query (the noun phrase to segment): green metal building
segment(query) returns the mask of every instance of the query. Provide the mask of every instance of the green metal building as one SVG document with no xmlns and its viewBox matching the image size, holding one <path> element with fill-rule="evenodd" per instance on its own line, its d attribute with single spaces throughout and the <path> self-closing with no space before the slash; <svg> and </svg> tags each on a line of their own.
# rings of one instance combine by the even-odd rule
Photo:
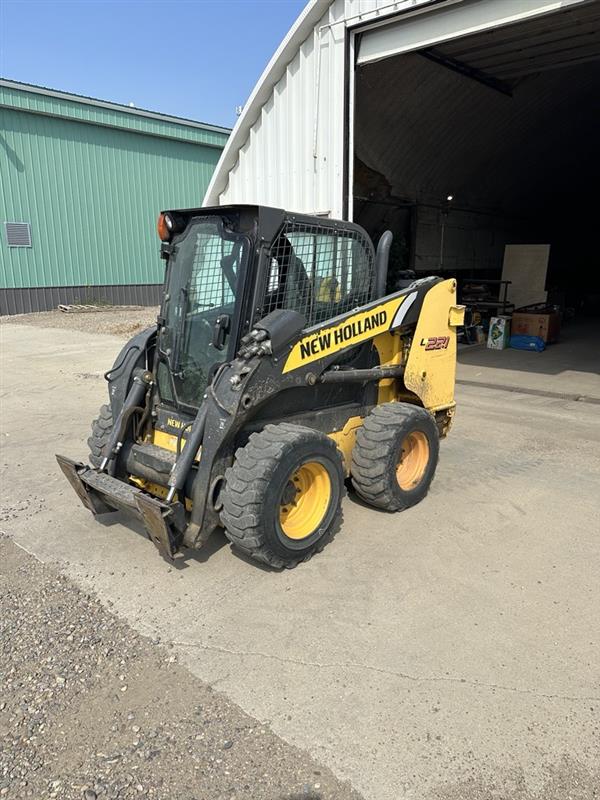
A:
<svg viewBox="0 0 600 800">
<path fill-rule="evenodd" d="M 229 134 L 228 129 L 20 83 L 0 79 L 0 314 L 10 314 L 53 309 L 60 303 L 85 303 L 152 304 L 158 301 L 163 272 L 156 229 L 157 212 L 165 208 L 199 206 Z"/>
</svg>

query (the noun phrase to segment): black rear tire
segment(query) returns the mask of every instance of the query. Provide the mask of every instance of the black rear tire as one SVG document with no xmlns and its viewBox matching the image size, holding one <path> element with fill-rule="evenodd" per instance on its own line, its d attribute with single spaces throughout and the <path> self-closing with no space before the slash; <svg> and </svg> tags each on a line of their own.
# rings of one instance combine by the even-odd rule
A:
<svg viewBox="0 0 600 800">
<path fill-rule="evenodd" d="M 355 445 L 353 449 L 351 473 L 353 486 L 361 498 L 374 507 L 390 511 L 398 511 L 414 505 L 425 497 L 435 473 L 439 455 L 439 434 L 434 418 L 423 408 L 405 403 L 391 402 L 375 407 L 367 416 L 357 432 Z"/>
<path fill-rule="evenodd" d="M 99 467 L 104 456 L 104 451 L 110 437 L 113 426 L 113 418 L 112 411 L 109 405 L 104 404 L 100 407 L 98 419 L 93 420 L 91 435 L 87 441 L 90 452 L 89 460 L 93 466 Z"/>
<path fill-rule="evenodd" d="M 251 558 L 276 568 L 292 568 L 322 549 L 336 531 L 340 520 L 344 478 L 341 455 L 333 441 L 323 433 L 304 427 L 286 423 L 266 426 L 261 432 L 253 433 L 245 447 L 237 451 L 233 466 L 226 471 L 222 500 L 221 520 L 228 538 L 235 547 Z"/>
</svg>

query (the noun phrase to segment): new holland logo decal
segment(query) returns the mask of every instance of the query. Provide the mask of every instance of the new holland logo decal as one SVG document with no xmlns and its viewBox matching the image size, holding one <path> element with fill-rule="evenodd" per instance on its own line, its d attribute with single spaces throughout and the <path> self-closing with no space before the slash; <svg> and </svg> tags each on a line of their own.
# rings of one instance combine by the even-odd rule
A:
<svg viewBox="0 0 600 800">
<path fill-rule="evenodd" d="M 400 306 L 407 296 L 400 296 L 367 310 L 348 316 L 337 324 L 305 336 L 294 345 L 286 361 L 283 371 L 285 373 L 331 355 L 348 347 L 359 344 L 389 330 Z"/>
</svg>

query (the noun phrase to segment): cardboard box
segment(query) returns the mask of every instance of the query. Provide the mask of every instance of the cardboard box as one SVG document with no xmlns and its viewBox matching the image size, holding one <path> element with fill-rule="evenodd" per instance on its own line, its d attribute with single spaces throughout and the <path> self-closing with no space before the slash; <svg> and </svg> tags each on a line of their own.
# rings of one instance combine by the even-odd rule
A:
<svg viewBox="0 0 600 800">
<path fill-rule="evenodd" d="M 507 348 L 509 344 L 511 326 L 510 317 L 504 316 L 499 316 L 490 318 L 490 323 L 488 335 L 487 347 L 491 349 L 496 349 L 501 350 Z"/>
<path fill-rule="evenodd" d="M 538 336 L 546 343 L 550 343 L 558 341 L 560 329 L 560 314 L 556 311 L 544 311 L 539 313 L 525 312 L 515 312 L 512 317 L 512 333 L 531 336 Z"/>
</svg>

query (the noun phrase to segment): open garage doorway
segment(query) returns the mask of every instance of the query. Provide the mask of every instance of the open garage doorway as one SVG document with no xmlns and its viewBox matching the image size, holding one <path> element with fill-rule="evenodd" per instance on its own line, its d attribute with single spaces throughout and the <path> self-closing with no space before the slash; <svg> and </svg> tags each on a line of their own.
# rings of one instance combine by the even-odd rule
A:
<svg viewBox="0 0 600 800">
<path fill-rule="evenodd" d="M 462 350 L 459 360 L 503 365 L 514 372 L 513 383 L 521 370 L 555 376 L 551 386 L 568 393 L 571 387 L 558 384 L 570 371 L 582 374 L 581 392 L 586 393 L 586 374 L 596 380 L 600 370 L 600 261 L 598 244 L 600 175 L 600 3 L 595 0 L 534 18 L 437 43 L 425 49 L 393 55 L 373 53 L 361 64 L 361 37 L 357 36 L 359 58 L 355 78 L 353 216 L 376 239 L 388 227 L 395 235 L 387 288 L 395 289 L 414 272 L 417 278 L 432 274 L 457 277 L 461 300 L 469 307 L 468 326 L 461 334 L 464 344 L 485 341 L 492 316 L 509 316 L 522 305 L 539 304 L 546 312 L 555 307 L 560 316 L 559 343 L 549 346 L 540 360 L 529 353 L 492 353 L 476 347 Z"/>
</svg>

